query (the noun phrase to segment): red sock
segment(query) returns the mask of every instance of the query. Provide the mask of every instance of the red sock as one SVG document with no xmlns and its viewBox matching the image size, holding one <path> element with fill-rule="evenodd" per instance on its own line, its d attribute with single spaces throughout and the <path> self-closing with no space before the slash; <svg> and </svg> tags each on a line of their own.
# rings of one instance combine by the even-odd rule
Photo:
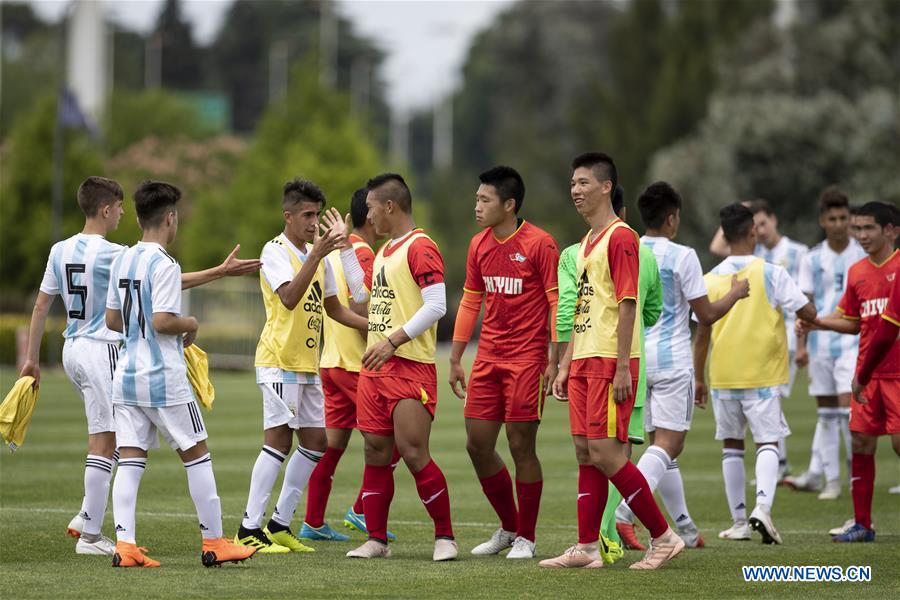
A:
<svg viewBox="0 0 900 600">
<path fill-rule="evenodd" d="M 527 483 L 516 480 L 516 488 L 519 510 L 519 518 L 518 522 L 517 535 L 534 542 L 536 523 L 539 511 L 540 501 L 542 492 L 543 482 L 539 481 Z"/>
<path fill-rule="evenodd" d="M 305 523 L 314 528 L 321 527 L 324 523 L 324 517 L 332 486 L 332 479 L 338 463 L 345 449 L 328 447 L 313 471 L 308 482 L 308 494 Z"/>
<path fill-rule="evenodd" d="M 420 498 L 425 506 L 435 525 L 435 537 L 442 537 L 453 538 L 449 496 L 446 480 L 442 472 L 432 459 L 424 468 L 413 475 Z"/>
<path fill-rule="evenodd" d="M 591 465 L 579 465 L 577 510 L 578 524 L 578 541 L 582 544 L 593 544 L 598 541 L 603 512 L 608 496 L 608 480 L 599 469 Z"/>
<path fill-rule="evenodd" d="M 378 466 L 366 465 L 364 471 L 362 492 L 364 513 L 369 537 L 387 544 L 387 523 L 390 504 L 394 494 L 394 486 L 393 471 L 390 466 Z"/>
<path fill-rule="evenodd" d="M 364 514 L 364 511 L 362 497 L 363 489 L 361 487 L 352 509 L 355 514 Z M 390 468 L 395 469 L 401 459 L 399 452 L 395 446 L 393 452 Z"/>
<path fill-rule="evenodd" d="M 482 490 L 501 521 L 501 526 L 504 530 L 513 532 L 517 530 L 518 517 L 513 492 L 512 480 L 505 466 L 494 475 L 480 479 Z"/>
<path fill-rule="evenodd" d="M 631 510 L 649 531 L 653 539 L 665 534 L 669 526 L 659 509 L 647 482 L 640 470 L 629 460 L 610 480 L 620 493 Z"/>
<path fill-rule="evenodd" d="M 855 522 L 867 528 L 871 528 L 871 514 L 875 475 L 875 464 L 874 455 L 852 453 L 851 476 L 852 481 L 851 492 L 854 508 Z"/>
</svg>

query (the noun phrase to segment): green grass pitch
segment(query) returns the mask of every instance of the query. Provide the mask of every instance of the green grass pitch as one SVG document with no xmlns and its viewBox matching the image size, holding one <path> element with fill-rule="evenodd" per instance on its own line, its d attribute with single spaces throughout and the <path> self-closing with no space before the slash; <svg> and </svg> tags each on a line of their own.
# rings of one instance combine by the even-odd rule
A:
<svg viewBox="0 0 900 600">
<path fill-rule="evenodd" d="M 152 453 L 138 499 L 138 539 L 163 566 L 156 570 L 113 570 L 107 557 L 74 555 L 73 541 L 64 535 L 67 522 L 80 506 L 86 438 L 82 404 L 61 371 L 45 372 L 41 396 L 25 445 L 14 455 L 0 451 L 0 593 L 5 598 L 312 598 L 331 597 L 410 598 L 439 597 L 472 598 L 659 597 L 719 598 L 739 596 L 900 597 L 900 496 L 888 495 L 887 488 L 898 483 L 898 461 L 887 440 L 881 440 L 878 456 L 874 516 L 879 538 L 875 544 L 834 545 L 825 532 L 853 515 L 848 491 L 836 502 L 817 501 L 816 496 L 779 488 L 773 515 L 786 543 L 782 546 L 763 546 L 758 542 L 721 542 L 715 533 L 730 524 L 720 469 L 720 446 L 714 441 L 712 411 L 697 411 L 681 463 L 690 510 L 707 539 L 706 549 L 690 550 L 659 572 L 632 572 L 626 566 L 641 556 L 631 551 L 618 564 L 601 570 L 549 571 L 537 568 L 536 561 L 510 561 L 500 557 L 475 558 L 468 551 L 497 528 L 496 518 L 481 491 L 466 454 L 461 404 L 445 384 L 446 356 L 439 361 L 440 402 L 432 439 L 432 453 L 448 478 L 460 559 L 451 563 L 432 563 L 432 526 L 404 466 L 398 467 L 390 527 L 399 537 L 390 560 L 351 561 L 343 554 L 363 541 L 358 534 L 347 543 L 317 543 L 315 554 L 257 556 L 243 565 L 206 570 L 199 563 L 200 538 L 183 470 L 174 452 L 165 447 Z M 214 411 L 205 414 L 227 535 L 234 535 L 244 506 L 251 468 L 262 440 L 260 400 L 252 372 L 213 374 L 217 395 Z M 546 406 L 538 444 L 546 481 L 537 533 L 537 551 L 541 558 L 558 554 L 575 540 L 576 469 L 568 431 L 566 406 L 551 399 Z M 741 565 L 871 565 L 871 583 L 744 583 Z M 804 469 L 816 415 L 801 377 L 784 409 L 794 433 L 788 442 L 794 472 Z M 359 488 L 362 467 L 361 438 L 355 436 L 336 473 L 327 519 L 337 527 Z M 4 392 L 12 385 L 15 373 L 0 370 Z M 111 502 L 103 531 L 112 535 Z M 752 469 L 753 452 L 748 452 L 748 468 Z M 510 465 L 505 445 L 499 450 Z M 753 491 L 748 485 L 747 498 L 752 503 Z M 298 521 L 306 504 L 301 502 Z"/>
</svg>

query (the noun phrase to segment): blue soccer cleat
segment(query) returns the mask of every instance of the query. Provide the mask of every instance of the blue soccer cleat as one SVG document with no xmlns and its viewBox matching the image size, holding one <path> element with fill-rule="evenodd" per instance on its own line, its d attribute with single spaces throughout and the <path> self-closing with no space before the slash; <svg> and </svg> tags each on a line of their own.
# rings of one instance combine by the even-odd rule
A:
<svg viewBox="0 0 900 600">
<path fill-rule="evenodd" d="M 349 536 L 338 532 L 334 530 L 325 521 L 320 527 L 316 528 L 310 526 L 304 522 L 298 536 L 302 539 L 317 541 L 337 541 L 341 542 L 350 540 Z"/>
<path fill-rule="evenodd" d="M 345 527 L 358 531 L 364 535 L 368 535 L 368 532 L 364 514 L 354 512 L 352 507 L 350 507 L 345 515 L 343 523 Z M 396 537 L 392 532 L 388 531 L 387 536 L 389 542 L 393 542 L 396 541 Z"/>
<path fill-rule="evenodd" d="M 840 543 L 867 542 L 874 542 L 875 538 L 875 529 L 867 528 L 855 522 L 845 533 L 833 536 L 832 538 L 833 542 Z"/>
</svg>

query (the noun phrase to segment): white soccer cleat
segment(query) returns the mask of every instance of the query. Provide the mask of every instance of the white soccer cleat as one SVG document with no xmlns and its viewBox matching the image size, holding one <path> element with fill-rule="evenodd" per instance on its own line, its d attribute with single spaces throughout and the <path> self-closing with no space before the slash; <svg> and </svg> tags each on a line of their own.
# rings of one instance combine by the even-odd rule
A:
<svg viewBox="0 0 900 600">
<path fill-rule="evenodd" d="M 826 485 L 818 496 L 818 500 L 837 500 L 841 495 L 841 484 L 839 480 L 834 480 L 826 483 Z"/>
<path fill-rule="evenodd" d="M 439 562 L 453 560 L 458 557 L 458 544 L 453 540 L 444 538 L 440 538 L 435 540 L 433 556 L 433 561 Z"/>
<path fill-rule="evenodd" d="M 763 544 L 783 544 L 781 536 L 773 524 L 769 510 L 758 504 L 751 514 L 749 521 L 750 527 L 761 535 Z"/>
<path fill-rule="evenodd" d="M 854 526 L 855 522 L 855 518 L 850 518 L 843 523 L 840 527 L 833 528 L 827 532 L 830 536 L 842 535 L 846 533 Z M 873 526 L 874 529 L 874 523 Z"/>
<path fill-rule="evenodd" d="M 615 511 L 615 518 L 617 522 L 626 523 L 630 524 L 634 523 L 635 516 L 628 505 L 624 502 L 620 502 Z"/>
<path fill-rule="evenodd" d="M 721 531 L 718 535 L 719 538 L 724 540 L 743 541 L 750 540 L 752 536 L 751 529 L 748 522 L 745 520 L 735 521 L 731 528 Z"/>
<path fill-rule="evenodd" d="M 805 472 L 796 477 L 789 476 L 784 478 L 783 484 L 797 491 L 801 491 L 818 492 L 822 490 L 822 476 Z"/>
<path fill-rule="evenodd" d="M 898 485 L 892 487 L 888 489 L 888 493 L 891 494 L 900 494 L 900 485 Z"/>
<path fill-rule="evenodd" d="M 359 547 L 346 553 L 346 557 L 367 559 L 378 558 L 389 558 L 391 555 L 391 551 L 388 545 L 375 540 L 370 539 Z"/>
<path fill-rule="evenodd" d="M 649 547 L 643 558 L 639 561 L 630 565 L 629 569 L 638 570 L 656 570 L 674 558 L 684 550 L 685 543 L 670 527 L 664 534 L 657 538 L 650 541 Z"/>
<path fill-rule="evenodd" d="M 677 527 L 676 532 L 678 535 L 684 541 L 686 548 L 701 548 L 705 547 L 705 542 L 703 538 L 695 524 L 691 523 L 690 525 Z"/>
<path fill-rule="evenodd" d="M 515 538 L 512 544 L 512 548 L 506 556 L 509 559 L 531 559 L 535 557 L 535 543 L 523 537 L 519 536 Z"/>
<path fill-rule="evenodd" d="M 495 555 L 503 550 L 512 546 L 516 536 L 516 532 L 507 531 L 499 527 L 492 535 L 489 540 L 477 546 L 471 550 L 471 554 L 476 555 Z"/>
<path fill-rule="evenodd" d="M 115 554 L 116 548 L 115 542 L 105 536 L 101 535 L 99 539 L 93 542 L 86 541 L 84 537 L 80 537 L 75 548 L 76 554 L 87 555 L 104 555 L 111 556 Z"/>
<path fill-rule="evenodd" d="M 71 519 L 67 527 L 67 535 L 74 538 L 80 538 L 83 531 L 84 525 L 84 520 L 80 512 Z"/>
</svg>

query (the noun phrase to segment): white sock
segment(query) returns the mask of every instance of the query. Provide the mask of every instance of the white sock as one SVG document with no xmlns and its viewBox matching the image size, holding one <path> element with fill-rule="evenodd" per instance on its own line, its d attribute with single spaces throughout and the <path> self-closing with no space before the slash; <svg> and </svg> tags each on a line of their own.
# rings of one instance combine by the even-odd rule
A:
<svg viewBox="0 0 900 600">
<path fill-rule="evenodd" d="M 732 449 L 723 449 L 722 468 L 726 491 L 726 496 L 731 514 L 734 521 L 746 521 L 745 487 L 744 450 Z"/>
<path fill-rule="evenodd" d="M 301 497 L 302 493 L 306 486 L 310 476 L 324 453 L 312 451 L 298 446 L 296 451 L 288 462 L 280 495 L 271 519 L 286 527 L 289 526 Z"/>
<path fill-rule="evenodd" d="M 839 408 L 825 408 L 820 410 L 819 420 L 823 425 L 823 430 L 820 449 L 820 454 L 826 481 L 840 480 L 840 417 Z"/>
<path fill-rule="evenodd" d="M 261 527 L 266 508 L 274 485 L 286 456 L 279 451 L 269 446 L 264 445 L 253 467 L 248 498 L 246 508 L 242 522 L 242 526 L 247 529 L 257 529 Z"/>
<path fill-rule="evenodd" d="M 838 410 L 841 435 L 844 443 L 846 460 L 850 462 L 852 454 L 852 437 L 849 429 L 850 407 L 840 407 Z M 848 480 L 849 478 L 849 467 L 848 469 Z"/>
<path fill-rule="evenodd" d="M 112 499 L 113 503 L 113 515 L 116 526 L 116 540 L 136 544 L 135 531 L 135 517 L 137 496 L 140 482 L 145 470 L 147 458 L 125 458 L 120 460 L 113 483 Z"/>
<path fill-rule="evenodd" d="M 662 498 L 665 507 L 676 527 L 683 528 L 694 524 L 687 509 L 682 477 L 677 459 L 672 459 L 664 475 L 660 480 L 657 488 Z"/>
<path fill-rule="evenodd" d="M 822 453 L 821 455 L 823 433 L 825 426 L 822 411 L 825 409 L 817 408 L 818 417 L 811 447 L 811 452 L 809 465 L 807 472 L 809 476 L 817 478 L 821 476 L 823 472 Z"/>
<path fill-rule="evenodd" d="M 84 478 L 84 495 L 81 513 L 84 523 L 83 534 L 94 535 L 100 535 L 107 506 L 110 484 L 114 465 L 113 461 L 102 456 L 88 454 L 86 460 Z"/>
<path fill-rule="evenodd" d="M 211 455 L 207 452 L 204 456 L 183 464 L 186 470 L 190 494 L 194 503 L 199 521 L 201 533 L 204 539 L 217 539 L 223 537 L 221 506 L 211 462 Z"/>
<path fill-rule="evenodd" d="M 755 466 L 757 486 L 756 503 L 770 510 L 774 500 L 775 490 L 777 485 L 779 461 L 778 448 L 774 445 L 768 444 L 762 446 L 757 451 L 756 462 Z"/>
<path fill-rule="evenodd" d="M 655 445 L 650 445 L 642 455 L 637 464 L 638 468 L 644 476 L 647 481 L 650 491 L 655 491 L 660 481 L 664 475 L 671 461 L 671 459 L 665 450 L 660 447 Z"/>
<path fill-rule="evenodd" d="M 786 465 L 788 461 L 788 455 L 786 443 L 786 438 L 782 438 L 778 440 L 777 449 L 779 457 L 779 465 Z"/>
</svg>

